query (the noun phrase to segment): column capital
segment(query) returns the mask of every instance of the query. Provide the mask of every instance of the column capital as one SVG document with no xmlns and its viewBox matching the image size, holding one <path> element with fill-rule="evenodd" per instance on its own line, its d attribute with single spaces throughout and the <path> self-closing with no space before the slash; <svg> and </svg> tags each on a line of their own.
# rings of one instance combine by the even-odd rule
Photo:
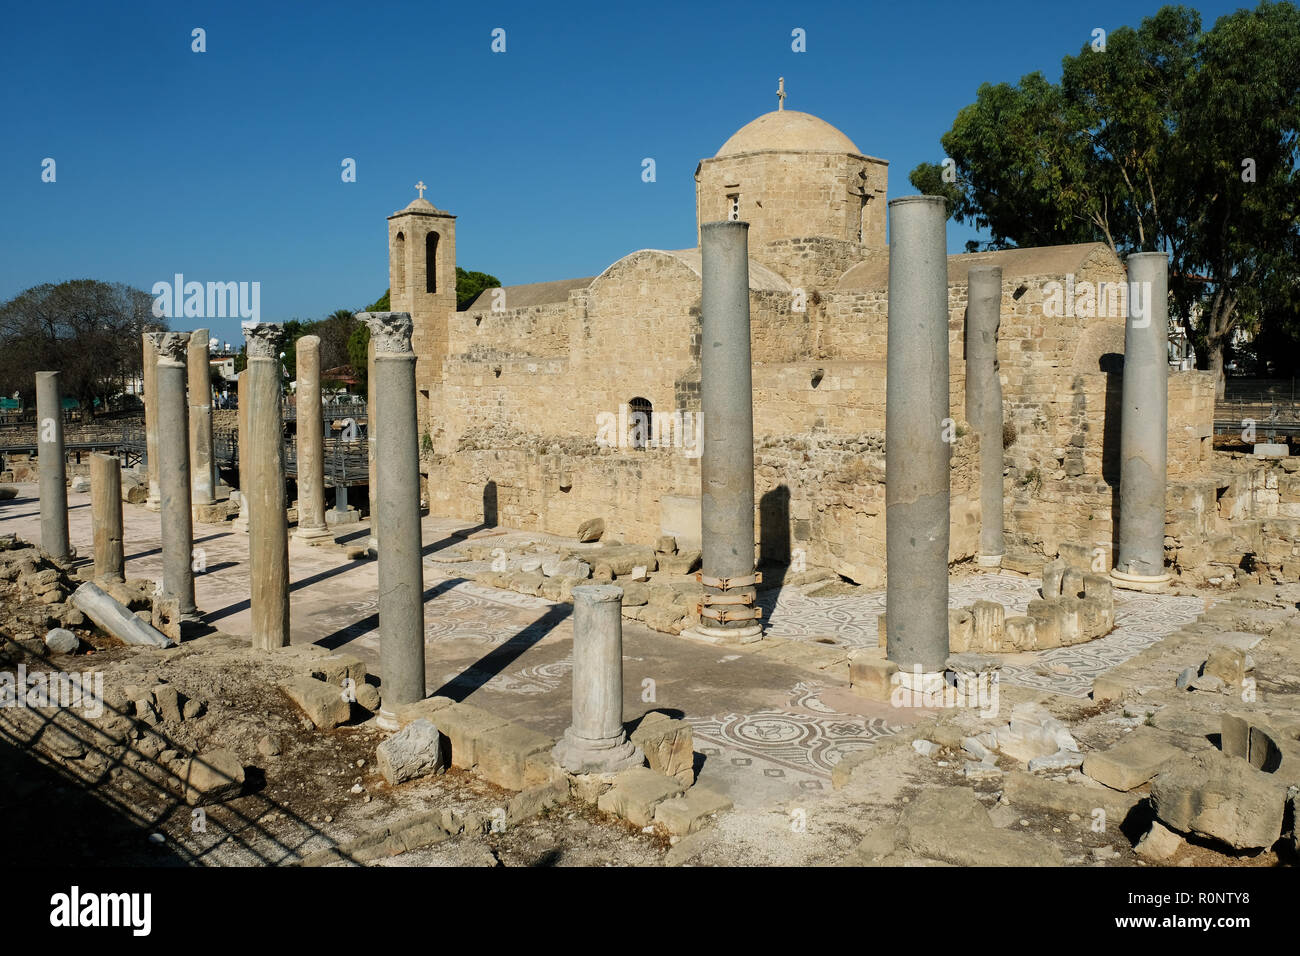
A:
<svg viewBox="0 0 1300 956">
<path fill-rule="evenodd" d="M 189 338 L 189 333 L 168 331 L 151 333 L 159 355 L 159 362 L 165 361 L 184 366 L 187 357 Z"/>
<path fill-rule="evenodd" d="M 411 353 L 412 315 L 406 312 L 358 312 L 355 317 L 366 324 L 370 331 L 372 340 L 375 344 L 376 353 Z"/>
<path fill-rule="evenodd" d="M 283 338 L 283 330 L 280 324 L 257 322 L 241 325 L 246 342 L 248 359 L 261 358 L 279 359 L 279 351 Z"/>
</svg>

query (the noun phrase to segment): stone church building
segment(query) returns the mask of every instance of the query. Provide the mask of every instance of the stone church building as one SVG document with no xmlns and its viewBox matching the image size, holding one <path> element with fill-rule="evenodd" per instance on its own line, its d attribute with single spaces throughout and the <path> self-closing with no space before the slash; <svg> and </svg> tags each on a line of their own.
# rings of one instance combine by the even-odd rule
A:
<svg viewBox="0 0 1300 956">
<path fill-rule="evenodd" d="M 608 539 L 652 543 L 659 534 L 675 534 L 684 547 L 699 541 L 700 223 L 730 218 L 748 221 L 759 556 L 826 567 L 858 583 L 880 585 L 885 571 L 884 449 L 888 252 L 886 236 L 887 161 L 866 155 L 841 130 L 808 113 L 779 109 L 748 122 L 696 168 L 696 237 L 689 249 L 637 249 L 597 275 L 486 290 L 465 311 L 456 311 L 455 217 L 420 197 L 389 217 L 391 308 L 413 314 L 427 498 L 433 513 L 506 527 L 572 534 L 586 518 L 605 518 Z M 967 271 L 976 263 L 1002 266 L 1003 290 L 999 351 L 1006 421 L 1006 522 L 1008 552 L 1054 554 L 1061 540 L 1112 548 L 1112 504 L 1117 493 L 1120 385 L 1125 316 L 1114 297 L 1125 268 L 1105 244 L 1084 244 L 949 256 L 952 459 L 952 561 L 973 557 L 978 543 L 978 460 L 976 439 L 965 426 L 963 339 Z M 1207 372 L 1170 372 L 1169 477 L 1196 472 L 1210 456 L 1214 393 Z"/>
</svg>

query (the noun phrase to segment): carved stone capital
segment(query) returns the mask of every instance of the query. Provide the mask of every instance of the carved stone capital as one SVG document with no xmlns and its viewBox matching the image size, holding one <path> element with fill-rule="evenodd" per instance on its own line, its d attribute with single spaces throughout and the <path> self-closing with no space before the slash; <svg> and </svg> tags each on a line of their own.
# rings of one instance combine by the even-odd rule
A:
<svg viewBox="0 0 1300 956">
<path fill-rule="evenodd" d="M 242 329 L 246 342 L 248 359 L 261 358 L 279 359 L 280 346 L 283 340 L 283 329 L 279 324 L 258 322 L 243 325 Z"/>
<path fill-rule="evenodd" d="M 158 352 L 159 360 L 184 365 L 187 355 L 189 337 L 188 333 L 170 331 L 151 333 L 156 348 Z"/>
<path fill-rule="evenodd" d="M 413 325 L 410 313 L 402 312 L 361 312 L 356 314 L 356 318 L 366 324 L 369 329 L 376 353 L 397 354 L 408 354 L 412 351 L 411 340 Z"/>
</svg>

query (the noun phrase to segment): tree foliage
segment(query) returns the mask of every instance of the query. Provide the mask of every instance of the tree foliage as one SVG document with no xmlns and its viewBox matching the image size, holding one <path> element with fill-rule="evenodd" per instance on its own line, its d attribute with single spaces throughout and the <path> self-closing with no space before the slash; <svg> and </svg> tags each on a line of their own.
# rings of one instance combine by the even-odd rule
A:
<svg viewBox="0 0 1300 956">
<path fill-rule="evenodd" d="M 153 316 L 151 295 L 124 284 L 85 279 L 33 286 L 0 305 L 0 389 L 6 396 L 17 393 L 28 406 L 35 400 L 35 370 L 60 370 L 63 395 L 78 400 L 84 410 L 93 408 L 97 399 L 104 408 L 125 390 L 130 381 L 140 374 L 142 365 L 141 333 L 167 329 L 166 321 Z"/>
<path fill-rule="evenodd" d="M 1229 14 L 1204 31 L 1197 11 L 1168 5 L 1139 25 L 1112 30 L 1101 50 L 1086 44 L 1077 56 L 1064 58 L 1061 83 L 1054 84 L 1033 72 L 1015 84 L 984 84 L 940 140 L 957 173 L 953 183 L 941 164 L 921 164 L 909 177 L 918 190 L 946 196 L 952 217 L 990 233 L 989 248 L 1103 241 L 1119 255 L 1155 250 L 1169 253 L 1172 308 L 1196 348 L 1200 365 L 1222 373 L 1223 354 L 1237 328 L 1254 333 L 1265 320 L 1293 326 L 1295 301 L 1283 292 L 1296 284 L 1300 226 L 1300 13 L 1294 4 L 1266 2 Z"/>
</svg>

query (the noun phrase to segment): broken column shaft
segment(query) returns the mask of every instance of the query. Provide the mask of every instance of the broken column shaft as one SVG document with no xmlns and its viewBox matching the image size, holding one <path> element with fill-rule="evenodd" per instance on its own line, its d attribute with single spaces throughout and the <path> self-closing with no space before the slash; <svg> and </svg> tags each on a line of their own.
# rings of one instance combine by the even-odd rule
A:
<svg viewBox="0 0 1300 956">
<path fill-rule="evenodd" d="M 356 317 L 368 325 L 374 350 L 374 372 L 371 380 L 376 400 L 371 412 L 377 412 L 381 430 L 375 437 L 376 447 L 383 450 L 377 461 L 377 477 L 385 492 L 377 504 L 377 534 L 383 544 L 378 555 L 380 654 L 383 695 L 379 724 L 386 729 L 397 729 L 395 711 L 399 706 L 425 698 L 424 604 L 416 396 L 416 358 L 411 349 L 412 320 L 409 313 L 360 313 Z"/>
<path fill-rule="evenodd" d="M 294 536 L 301 540 L 317 540 L 331 536 L 325 524 L 324 478 L 323 412 L 320 383 L 320 341 L 317 336 L 309 335 L 298 339 L 296 346 L 296 399 L 297 419 L 296 430 L 298 502 L 298 526 Z"/>
<path fill-rule="evenodd" d="M 96 453 L 90 457 L 94 564 L 94 581 L 100 585 L 124 581 L 123 513 L 121 494 L 121 468 L 119 459 L 114 455 Z"/>
<path fill-rule="evenodd" d="M 72 555 L 69 539 L 68 524 L 65 453 L 63 437 L 63 417 L 61 387 L 61 373 L 56 371 L 40 371 L 35 374 L 37 409 L 39 488 L 41 527 L 41 546 L 55 561 L 67 561 Z"/>
<path fill-rule="evenodd" d="M 209 505 L 214 503 L 216 480 L 214 466 L 212 412 L 212 395 L 209 347 L 209 330 L 200 328 L 190 334 L 188 346 L 188 364 L 191 494 L 193 505 Z"/>
<path fill-rule="evenodd" d="M 161 491 L 158 455 L 158 441 L 157 381 L 156 376 L 157 348 L 154 333 L 147 332 L 143 334 L 142 365 L 142 386 L 144 394 L 146 445 L 146 458 L 148 481 L 148 495 L 145 507 L 153 511 L 161 510 Z"/>
<path fill-rule="evenodd" d="M 1000 318 L 1002 271 L 1000 266 L 975 266 L 969 270 L 965 343 L 966 359 L 966 418 L 979 438 L 981 524 L 977 562 L 983 567 L 1000 566 L 1004 552 L 1003 509 L 1003 407 L 997 348 Z"/>
<path fill-rule="evenodd" d="M 190 475 L 189 410 L 186 393 L 188 334 L 176 332 L 154 333 L 157 353 L 156 378 L 157 445 L 159 453 L 164 597 L 176 601 L 179 615 L 192 618 L 197 615 L 192 564 L 193 558 L 193 525 Z"/>
<path fill-rule="evenodd" d="M 1126 259 L 1129 272 L 1128 316 L 1125 332 L 1120 450 L 1121 461 L 1118 551 L 1111 577 L 1119 587 L 1158 588 L 1171 579 L 1164 566 L 1164 546 L 1166 502 L 1168 327 L 1168 257 L 1162 252 L 1132 254 Z"/>
<path fill-rule="evenodd" d="M 252 646 L 260 650 L 287 646 L 290 641 L 288 546 L 282 433 L 280 344 L 283 332 L 277 324 L 255 323 L 243 326 L 249 362 L 240 380 L 241 392 L 247 379 L 246 394 L 240 396 L 241 411 L 247 416 L 246 436 L 241 436 L 240 448 L 241 462 L 246 458 L 252 631 Z"/>
<path fill-rule="evenodd" d="M 917 670 L 928 676 L 942 671 L 949 653 L 948 623 L 949 479 L 949 382 L 949 321 L 944 199 L 918 195 L 889 202 L 890 228 L 886 419 L 887 656 L 905 674 Z"/>
<path fill-rule="evenodd" d="M 623 589 L 612 585 L 581 585 L 573 588 L 573 653 L 572 722 L 553 750 L 557 762 L 571 773 L 610 773 L 642 764 L 645 756 L 627 737 L 623 723 L 623 686 L 621 612 Z"/>
<path fill-rule="evenodd" d="M 701 328 L 701 402 L 703 421 L 701 474 L 702 569 L 697 578 L 705 585 L 699 626 L 690 633 L 710 640 L 747 643 L 761 639 L 762 630 L 755 605 L 753 411 L 747 239 L 748 223 L 736 221 L 705 223 L 701 228 L 702 268 Z"/>
</svg>

